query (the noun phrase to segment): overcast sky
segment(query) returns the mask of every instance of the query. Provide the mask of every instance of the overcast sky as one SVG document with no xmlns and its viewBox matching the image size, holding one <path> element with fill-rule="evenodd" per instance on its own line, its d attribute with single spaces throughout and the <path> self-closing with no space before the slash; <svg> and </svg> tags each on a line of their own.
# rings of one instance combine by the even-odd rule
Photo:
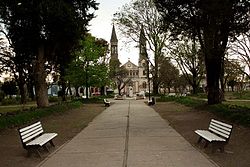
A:
<svg viewBox="0 0 250 167">
<path fill-rule="evenodd" d="M 113 14 L 118 11 L 119 11 L 119 7 L 120 8 L 127 3 L 128 3 L 132 0 L 95 0 L 99 3 L 99 9 L 95 12 L 96 18 L 95 18 L 90 22 L 90 26 L 89 28 L 92 35 L 98 38 L 102 38 L 109 42 L 110 42 L 111 33 L 112 29 L 112 22 Z M 123 41 L 121 34 L 119 34 L 118 29 L 119 28 L 116 28 L 116 32 L 118 37 L 119 42 L 118 45 L 119 51 L 118 49 L 119 58 L 122 64 L 126 63 L 129 57 L 133 63 L 137 64 L 138 62 L 138 48 L 134 48 L 133 43 L 130 47 L 126 47 L 124 43 L 123 45 L 122 39 Z"/>
</svg>

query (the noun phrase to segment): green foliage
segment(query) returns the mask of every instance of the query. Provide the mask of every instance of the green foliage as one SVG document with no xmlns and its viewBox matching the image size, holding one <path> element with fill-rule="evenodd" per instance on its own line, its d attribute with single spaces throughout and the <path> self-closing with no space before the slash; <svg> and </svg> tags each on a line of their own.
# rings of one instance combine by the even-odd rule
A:
<svg viewBox="0 0 250 167">
<path fill-rule="evenodd" d="M 75 60 L 71 63 L 66 71 L 67 74 L 65 78 L 75 87 L 77 87 L 88 84 L 88 86 L 94 86 L 99 87 L 104 86 L 109 83 L 108 74 L 108 68 L 105 61 L 108 46 L 107 41 L 106 41 L 102 39 L 98 39 L 88 34 L 85 39 L 86 40 L 81 40 L 79 43 L 79 49 L 74 52 Z"/>
<path fill-rule="evenodd" d="M 233 96 L 238 99 L 245 99 L 249 100 L 250 98 L 250 92 L 248 91 L 241 91 L 239 92 L 233 92 Z"/>
<path fill-rule="evenodd" d="M 20 104 L 20 98 L 6 98 L 2 100 L 1 104 L 4 105 L 13 105 Z"/>
<path fill-rule="evenodd" d="M 78 101 L 74 102 L 68 103 L 59 104 L 61 105 L 56 105 L 44 108 L 32 108 L 28 110 L 24 111 L 20 111 L 3 114 L 0 117 L 0 129 L 6 128 L 9 127 L 18 126 L 38 120 L 43 117 L 48 116 L 55 113 L 61 113 L 67 111 L 71 109 L 78 108 L 82 106 L 82 103 Z"/>
<path fill-rule="evenodd" d="M 159 74 L 160 74 L 159 79 L 161 82 L 162 87 L 165 88 L 169 88 L 169 89 L 173 87 L 178 83 L 179 73 L 179 69 L 173 65 L 173 64 L 169 58 L 163 58 L 161 61 L 160 65 Z"/>
<path fill-rule="evenodd" d="M 3 91 L 1 89 L 0 91 L 0 102 L 4 99 L 5 95 Z"/>
<path fill-rule="evenodd" d="M 11 95 L 16 95 L 18 91 L 16 82 L 13 80 L 9 81 L 5 81 L 2 85 L 1 88 L 3 92 L 7 95 L 13 96 Z"/>
<path fill-rule="evenodd" d="M 162 102 L 174 101 L 187 106 L 192 107 L 198 107 L 206 103 L 205 102 L 205 101 L 197 99 L 194 99 L 190 97 L 174 96 L 161 96 L 161 98 L 159 99 L 157 99 L 157 101 Z"/>
<path fill-rule="evenodd" d="M 193 94 L 196 94 L 201 81 L 203 78 L 205 70 L 204 58 L 200 48 L 201 48 L 195 38 L 191 42 L 191 40 L 184 38 L 183 37 L 182 41 L 178 41 L 176 45 L 172 46 L 173 52 L 172 50 L 171 56 L 177 63 L 183 75 L 186 79 L 189 84 L 190 85 L 191 85 L 193 90 Z"/>
<path fill-rule="evenodd" d="M 205 93 L 201 93 L 202 92 L 203 92 L 202 88 L 199 92 L 199 93 L 195 94 L 192 94 L 188 96 L 195 97 L 205 99 L 207 98 L 207 94 Z"/>
<path fill-rule="evenodd" d="M 59 100 L 57 96 L 49 96 L 49 99 L 48 99 L 50 103 L 56 102 L 60 101 Z"/>
<path fill-rule="evenodd" d="M 191 38 L 197 37 L 201 46 L 201 50 L 205 60 L 208 96 L 208 104 L 216 104 L 221 103 L 219 83 L 220 76 L 223 74 L 223 70 L 222 66 L 229 37 L 233 38 L 249 30 L 250 24 L 249 10 L 250 11 L 250 0 L 208 0 L 204 1 L 190 0 L 184 0 L 180 1 L 172 0 L 154 0 L 158 10 L 162 16 L 166 31 L 170 31 L 175 39 L 181 35 L 193 39 Z"/>
<path fill-rule="evenodd" d="M 209 110 L 217 115 L 218 115 L 226 119 L 228 119 L 236 123 L 248 126 L 250 126 L 250 108 L 236 105 L 230 105 L 220 104 L 216 104 L 218 105 L 213 105 L 208 108 Z"/>
<path fill-rule="evenodd" d="M 19 81 L 20 79 L 19 85 L 24 86 L 26 77 L 26 71 L 33 72 L 34 79 L 36 84 L 35 89 L 43 87 L 40 85 L 45 85 L 45 79 L 41 79 L 40 74 L 45 74 L 41 77 L 46 77 L 44 63 L 48 60 L 47 69 L 48 71 L 54 68 L 59 71 L 61 77 L 63 78 L 65 73 L 64 69 L 65 69 L 72 59 L 70 53 L 74 48 L 79 40 L 84 36 L 87 31 L 88 22 L 94 17 L 93 11 L 97 9 L 98 4 L 93 0 L 62 0 L 48 1 L 44 0 L 28 1 L 18 1 L 0 0 L 0 14 L 1 26 L 3 24 L 6 35 L 11 43 L 12 50 L 15 52 L 15 56 L 10 56 L 8 64 L 10 69 L 14 69 L 13 74 L 18 73 Z M 38 95 L 37 98 L 38 105 L 47 105 L 47 103 L 40 103 L 47 100 L 45 89 L 41 91 L 36 91 Z M 41 68 L 35 68 L 40 65 Z"/>
</svg>

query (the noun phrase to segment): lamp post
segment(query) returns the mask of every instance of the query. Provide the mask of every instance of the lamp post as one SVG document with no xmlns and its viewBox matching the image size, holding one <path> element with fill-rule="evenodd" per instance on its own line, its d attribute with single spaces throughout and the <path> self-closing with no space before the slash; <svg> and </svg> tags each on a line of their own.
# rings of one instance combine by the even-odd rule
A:
<svg viewBox="0 0 250 167">
<path fill-rule="evenodd" d="M 149 84 L 148 82 L 149 88 L 149 104 L 150 102 L 150 79 L 152 78 L 152 74 L 150 72 L 149 77 Z"/>
</svg>

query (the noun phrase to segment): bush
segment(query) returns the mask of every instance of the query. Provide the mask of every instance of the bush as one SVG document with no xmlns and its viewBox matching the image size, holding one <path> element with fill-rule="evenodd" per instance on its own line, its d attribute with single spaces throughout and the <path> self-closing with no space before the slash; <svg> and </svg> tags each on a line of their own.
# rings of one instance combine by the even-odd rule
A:
<svg viewBox="0 0 250 167">
<path fill-rule="evenodd" d="M 233 95 L 235 98 L 240 99 L 250 99 L 250 92 L 248 91 L 244 91 L 240 92 L 234 92 Z"/>
<path fill-rule="evenodd" d="M 20 98 L 16 97 L 18 98 L 6 98 L 2 100 L 2 105 L 15 105 L 20 104 Z"/>
<path fill-rule="evenodd" d="M 208 106 L 208 109 L 217 115 L 218 115 L 224 118 L 231 120 L 233 122 L 243 125 L 250 126 L 250 108 L 241 106 L 234 105 L 220 104 L 215 104 L 217 105 Z"/>
<path fill-rule="evenodd" d="M 5 96 L 4 92 L 0 90 L 0 103 L 4 98 Z"/>
<path fill-rule="evenodd" d="M 58 97 L 56 96 L 49 96 L 49 99 L 48 99 L 50 103 L 57 102 L 58 102 Z"/>
<path fill-rule="evenodd" d="M 193 107 L 197 107 L 202 105 L 205 104 L 205 101 L 197 99 L 192 99 L 191 97 L 175 96 L 162 96 L 158 99 L 157 100 L 157 101 L 162 102 L 173 101 L 177 102 L 181 104 L 183 104 L 187 106 Z"/>
</svg>

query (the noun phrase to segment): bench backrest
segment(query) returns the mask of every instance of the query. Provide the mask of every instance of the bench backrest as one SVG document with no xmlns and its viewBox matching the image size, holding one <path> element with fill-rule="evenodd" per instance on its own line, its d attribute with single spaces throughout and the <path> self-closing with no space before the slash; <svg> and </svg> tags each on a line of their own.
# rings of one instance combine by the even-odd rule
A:
<svg viewBox="0 0 250 167">
<path fill-rule="evenodd" d="M 39 122 L 37 122 L 23 128 L 18 129 L 20 137 L 22 143 L 24 148 L 26 148 L 26 143 L 31 140 L 42 134 L 44 131 L 42 127 L 40 120 Z"/>
<path fill-rule="evenodd" d="M 209 125 L 209 128 L 208 129 L 212 132 L 220 136 L 221 137 L 225 138 L 228 143 L 228 139 L 229 140 L 231 134 L 232 128 L 233 126 L 222 122 L 214 119 L 211 119 L 211 121 Z"/>
</svg>

